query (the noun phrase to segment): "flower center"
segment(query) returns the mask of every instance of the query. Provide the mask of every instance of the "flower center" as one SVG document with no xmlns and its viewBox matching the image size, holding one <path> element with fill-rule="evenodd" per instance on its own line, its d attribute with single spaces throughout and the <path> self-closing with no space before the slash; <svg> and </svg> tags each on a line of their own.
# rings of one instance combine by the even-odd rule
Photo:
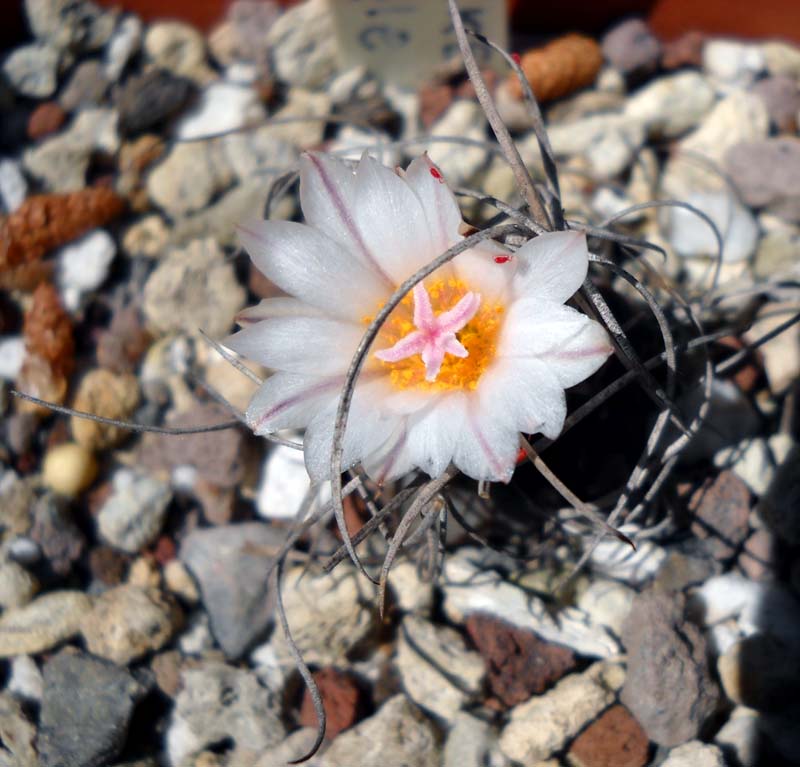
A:
<svg viewBox="0 0 800 767">
<path fill-rule="evenodd" d="M 480 296 L 469 291 L 462 281 L 454 279 L 439 279 L 426 285 L 420 284 L 398 305 L 385 322 L 374 344 L 374 355 L 388 372 L 392 384 L 400 390 L 413 389 L 424 391 L 475 390 L 481 376 L 493 359 L 504 312 L 503 305 L 483 303 Z M 363 321 L 367 324 L 374 318 L 366 316 Z"/>
</svg>

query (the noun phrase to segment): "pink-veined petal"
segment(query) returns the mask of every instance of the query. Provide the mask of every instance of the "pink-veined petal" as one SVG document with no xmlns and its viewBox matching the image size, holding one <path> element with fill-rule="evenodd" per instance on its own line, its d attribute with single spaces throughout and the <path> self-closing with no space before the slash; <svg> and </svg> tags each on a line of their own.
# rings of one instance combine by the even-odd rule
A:
<svg viewBox="0 0 800 767">
<path fill-rule="evenodd" d="M 301 300 L 337 317 L 358 320 L 373 313 L 380 302 L 386 298 L 387 287 L 376 274 L 357 261 L 345 248 L 319 231 L 307 225 L 289 221 L 258 221 L 239 227 L 239 237 L 258 269 L 284 291 Z"/>
<path fill-rule="evenodd" d="M 262 299 L 257 305 L 244 309 L 236 316 L 235 321 L 242 326 L 251 325 L 264 320 L 279 317 L 324 316 L 323 311 L 296 298 L 279 296 L 271 298 Z"/>
<path fill-rule="evenodd" d="M 566 414 L 566 400 L 564 390 L 553 370 L 545 363 L 535 358 L 499 359 L 482 377 L 477 391 L 478 409 L 484 418 L 505 428 L 524 433 L 541 433 L 553 440 L 561 431 Z"/>
<path fill-rule="evenodd" d="M 413 464 L 432 477 L 439 476 L 453 460 L 457 442 L 461 439 L 466 417 L 467 396 L 460 392 L 441 395 L 422 411 L 409 418 L 408 437 L 408 449 Z"/>
<path fill-rule="evenodd" d="M 513 290 L 515 297 L 527 297 L 543 299 L 562 304 L 575 293 L 585 279 L 588 269 L 588 252 L 585 234 L 581 232 L 566 231 L 547 233 L 536 237 L 525 244 L 516 253 L 514 259 L 517 263 L 513 281 Z"/>
<path fill-rule="evenodd" d="M 263 435 L 287 428 L 304 428 L 317 412 L 330 406 L 330 402 L 336 399 L 343 383 L 344 376 L 326 378 L 279 372 L 269 377 L 259 388 L 251 400 L 246 412 L 247 423 L 257 436 Z"/>
<path fill-rule="evenodd" d="M 461 213 L 455 197 L 445 181 L 441 172 L 425 153 L 424 155 L 413 160 L 406 171 L 405 179 L 419 199 L 428 222 L 436 255 L 443 252 L 460 240 L 459 227 L 462 221 Z"/>
<path fill-rule="evenodd" d="M 463 472 L 474 479 L 507 482 L 511 477 L 515 467 L 519 444 L 518 430 L 507 427 L 506 423 L 493 417 L 494 413 L 487 413 L 475 395 L 468 397 L 464 422 L 460 427 L 461 432 L 456 442 L 453 459 L 454 464 Z"/>
<path fill-rule="evenodd" d="M 307 152 L 302 155 L 300 161 L 300 196 L 301 206 L 306 222 L 342 245 L 357 259 L 375 273 L 386 287 L 392 287 L 393 281 L 386 273 L 368 244 L 354 214 L 356 207 L 356 179 L 353 165 L 330 155 L 314 152 Z"/>
<path fill-rule="evenodd" d="M 432 242 L 427 220 L 420 201 L 404 180 L 366 154 L 359 163 L 356 176 L 354 220 L 370 252 L 378 262 L 382 270 L 398 285 L 439 254 Z"/>
<path fill-rule="evenodd" d="M 355 324 L 326 318 L 314 317 L 286 317 L 272 319 L 247 327 L 223 341 L 224 345 L 236 352 L 271 369 L 313 375 L 327 376 L 345 372 L 363 334 L 363 329 Z"/>
<path fill-rule="evenodd" d="M 362 457 L 362 466 L 372 480 L 380 485 L 409 473 L 415 466 L 409 450 L 407 424 L 405 419 L 400 419 L 384 444 L 380 448 Z"/>
<path fill-rule="evenodd" d="M 536 299 L 520 299 L 510 307 L 503 328 L 497 351 L 499 358 L 536 358 L 547 364 L 556 376 L 561 386 L 565 388 L 572 386 L 587 378 L 601 366 L 613 350 L 608 334 L 600 324 L 570 307 Z"/>
<path fill-rule="evenodd" d="M 343 469 L 349 468 L 381 449 L 402 418 L 382 412 L 380 401 L 386 385 L 383 380 L 363 382 L 357 385 L 352 401 L 343 443 Z M 304 436 L 304 449 L 306 468 L 313 482 L 330 479 L 331 456 L 336 412 L 340 396 L 336 396 L 328 406 L 315 414 L 309 423 Z"/>
</svg>

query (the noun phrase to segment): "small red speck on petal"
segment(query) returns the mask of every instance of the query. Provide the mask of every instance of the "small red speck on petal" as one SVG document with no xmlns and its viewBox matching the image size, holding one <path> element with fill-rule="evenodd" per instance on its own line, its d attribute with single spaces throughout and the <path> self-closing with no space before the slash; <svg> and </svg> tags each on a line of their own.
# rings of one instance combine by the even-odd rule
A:
<svg viewBox="0 0 800 767">
<path fill-rule="evenodd" d="M 521 62 L 521 58 L 519 53 L 514 52 L 510 54 L 512 59 L 518 66 Z"/>
<path fill-rule="evenodd" d="M 511 256 L 506 255 L 502 255 L 500 256 L 496 256 L 494 259 L 495 263 L 499 264 L 503 264 L 508 262 L 511 260 Z"/>
<path fill-rule="evenodd" d="M 526 460 L 527 456 L 524 449 L 520 448 L 518 452 L 516 460 L 516 464 L 520 464 Z"/>
<path fill-rule="evenodd" d="M 430 167 L 430 172 L 431 176 L 438 180 L 441 183 L 443 183 L 443 179 L 442 175 L 438 169 L 434 167 Z"/>
</svg>

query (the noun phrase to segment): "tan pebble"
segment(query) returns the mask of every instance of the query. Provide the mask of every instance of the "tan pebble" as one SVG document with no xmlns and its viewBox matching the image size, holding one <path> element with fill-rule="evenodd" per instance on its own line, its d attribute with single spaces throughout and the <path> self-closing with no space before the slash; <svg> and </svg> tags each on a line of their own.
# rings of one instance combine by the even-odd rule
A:
<svg viewBox="0 0 800 767">
<path fill-rule="evenodd" d="M 96 600 L 94 608 L 82 623 L 81 629 L 87 647 L 90 652 L 124 666 L 149 652 L 158 650 L 168 642 L 182 623 L 182 613 L 173 598 L 156 589 L 146 589 L 135 585 L 125 584 L 105 592 Z"/>
<path fill-rule="evenodd" d="M 35 654 L 47 650 L 78 633 L 82 622 L 92 606 L 91 599 L 81 592 L 69 591 L 57 591 L 43 595 L 24 607 L 6 611 L 0 619 L 0 657 Z"/>
<path fill-rule="evenodd" d="M 193 604 L 197 602 L 199 598 L 199 594 L 197 586 L 194 580 L 187 569 L 180 560 L 173 559 L 164 566 L 163 573 L 165 584 L 168 590 L 188 603 Z"/>
<path fill-rule="evenodd" d="M 144 588 L 157 588 L 160 584 L 160 573 L 155 563 L 151 560 L 144 557 L 139 557 L 131 565 L 128 575 L 128 583 L 132 585 Z"/>
<path fill-rule="evenodd" d="M 14 561 L 8 561 L 0 564 L 0 608 L 4 609 L 21 607 L 30 602 L 38 589 L 38 584 L 35 577 Z"/>
<path fill-rule="evenodd" d="M 120 420 L 128 420 L 139 402 L 139 386 L 135 376 L 128 374 L 117 375 L 104 369 L 95 369 L 84 376 L 80 383 L 74 402 L 75 409 L 105 417 Z M 115 446 L 125 438 L 129 432 L 119 427 L 73 416 L 70 422 L 71 431 L 75 441 L 92 450 L 101 450 Z"/>
<path fill-rule="evenodd" d="M 42 479 L 44 484 L 58 494 L 70 497 L 77 495 L 90 486 L 97 474 L 97 464 L 91 452 L 81 445 L 74 443 L 64 443 L 48 450 L 43 462 Z"/>
</svg>

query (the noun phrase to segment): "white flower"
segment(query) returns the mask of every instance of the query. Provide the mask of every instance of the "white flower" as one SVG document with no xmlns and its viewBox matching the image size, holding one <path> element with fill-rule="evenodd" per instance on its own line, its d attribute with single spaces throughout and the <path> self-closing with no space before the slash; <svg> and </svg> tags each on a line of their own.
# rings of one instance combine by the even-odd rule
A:
<svg viewBox="0 0 800 767">
<path fill-rule="evenodd" d="M 564 389 L 584 380 L 602 365 L 612 348 L 601 325 L 563 304 L 582 284 L 588 269 L 588 251 L 583 233 L 561 232 L 538 236 L 514 253 L 493 242 L 466 251 L 419 283 L 388 318 L 371 349 L 355 391 L 344 440 L 344 466 L 360 463 L 379 481 L 399 476 L 416 467 L 435 477 L 451 463 L 475 479 L 508 481 L 517 461 L 519 432 L 557 437 L 567 414 Z M 335 414 L 346 369 L 370 321 L 404 280 L 462 239 L 460 210 L 440 172 L 425 155 L 413 161 L 405 173 L 396 173 L 366 156 L 355 167 L 323 154 L 307 154 L 301 159 L 300 198 L 306 224 L 271 220 L 240 228 L 241 239 L 259 270 L 290 296 L 268 299 L 239 316 L 244 328 L 225 343 L 235 351 L 275 371 L 254 396 L 245 415 L 252 430 L 261 435 L 288 428 L 305 428 L 304 449 L 307 471 L 316 482 L 329 476 Z"/>
</svg>

